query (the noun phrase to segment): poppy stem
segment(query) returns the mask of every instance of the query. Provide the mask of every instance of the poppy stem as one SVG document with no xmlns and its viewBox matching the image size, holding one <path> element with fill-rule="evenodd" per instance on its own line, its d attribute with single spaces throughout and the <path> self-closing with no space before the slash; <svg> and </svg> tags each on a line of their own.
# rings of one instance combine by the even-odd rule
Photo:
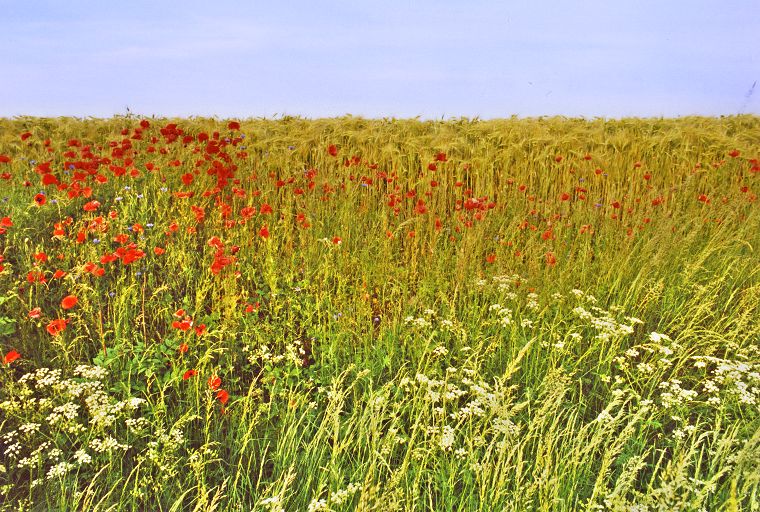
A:
<svg viewBox="0 0 760 512">
<path fill-rule="evenodd" d="M 105 342 L 103 330 L 103 328 L 102 311 L 98 311 L 98 315 L 99 319 L 98 325 L 100 333 L 101 343 L 102 348 L 104 356 L 107 356 L 107 352 Z"/>
</svg>

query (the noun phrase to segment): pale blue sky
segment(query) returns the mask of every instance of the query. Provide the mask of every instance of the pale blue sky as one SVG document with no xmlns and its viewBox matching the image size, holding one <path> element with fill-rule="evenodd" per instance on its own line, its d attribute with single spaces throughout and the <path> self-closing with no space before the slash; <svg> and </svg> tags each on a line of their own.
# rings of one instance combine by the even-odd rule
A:
<svg viewBox="0 0 760 512">
<path fill-rule="evenodd" d="M 143 115 L 244 117 L 288 114 L 315 117 L 351 114 L 372 117 L 492 117 L 553 115 L 593 117 L 707 115 L 760 113 L 760 85 L 750 94 L 753 84 L 760 79 L 760 0 L 522 1 L 362 1 L 336 0 L 244 2 L 216 1 L 0 1 L 0 116 L 43 115 L 109 116 L 130 111 Z"/>
</svg>

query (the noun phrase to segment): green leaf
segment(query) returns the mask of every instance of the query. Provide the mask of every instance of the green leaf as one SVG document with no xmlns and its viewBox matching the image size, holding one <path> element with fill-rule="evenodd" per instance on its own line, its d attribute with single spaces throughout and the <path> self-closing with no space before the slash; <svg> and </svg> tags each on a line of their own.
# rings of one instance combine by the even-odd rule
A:
<svg viewBox="0 0 760 512">
<path fill-rule="evenodd" d="M 0 317 L 0 336 L 4 336 L 12 334 L 16 331 L 16 321 L 17 320 L 5 317 Z"/>
</svg>

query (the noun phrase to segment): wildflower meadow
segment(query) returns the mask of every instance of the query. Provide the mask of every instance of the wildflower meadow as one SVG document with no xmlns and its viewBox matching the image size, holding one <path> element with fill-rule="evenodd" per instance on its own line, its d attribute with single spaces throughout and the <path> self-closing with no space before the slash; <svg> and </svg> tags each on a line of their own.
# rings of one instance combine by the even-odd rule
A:
<svg viewBox="0 0 760 512">
<path fill-rule="evenodd" d="M 564 118 L 412 120 L 392 119 L 157 119 L 127 115 L 108 119 L 20 118 L 0 120 L 0 510 L 195 511 L 760 511 L 760 118 L 749 115 L 708 118 L 589 120 Z"/>
</svg>

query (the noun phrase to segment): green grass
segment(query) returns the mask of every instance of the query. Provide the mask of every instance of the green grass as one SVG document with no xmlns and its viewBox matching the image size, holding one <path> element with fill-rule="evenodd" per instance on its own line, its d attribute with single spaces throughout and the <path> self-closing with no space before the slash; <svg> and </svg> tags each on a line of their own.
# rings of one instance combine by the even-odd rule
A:
<svg viewBox="0 0 760 512">
<path fill-rule="evenodd" d="M 436 510 L 679 510 L 760 511 L 760 217 L 757 200 L 760 118 L 740 116 L 721 118 L 582 120 L 558 118 L 430 122 L 355 118 L 247 120 L 237 129 L 210 119 L 153 120 L 142 130 L 139 118 L 0 120 L 0 214 L 5 231 L 0 236 L 0 355 L 21 354 L 0 367 L 0 510 Z M 62 309 L 61 300 L 70 294 L 79 298 L 74 308 Z"/>
</svg>

